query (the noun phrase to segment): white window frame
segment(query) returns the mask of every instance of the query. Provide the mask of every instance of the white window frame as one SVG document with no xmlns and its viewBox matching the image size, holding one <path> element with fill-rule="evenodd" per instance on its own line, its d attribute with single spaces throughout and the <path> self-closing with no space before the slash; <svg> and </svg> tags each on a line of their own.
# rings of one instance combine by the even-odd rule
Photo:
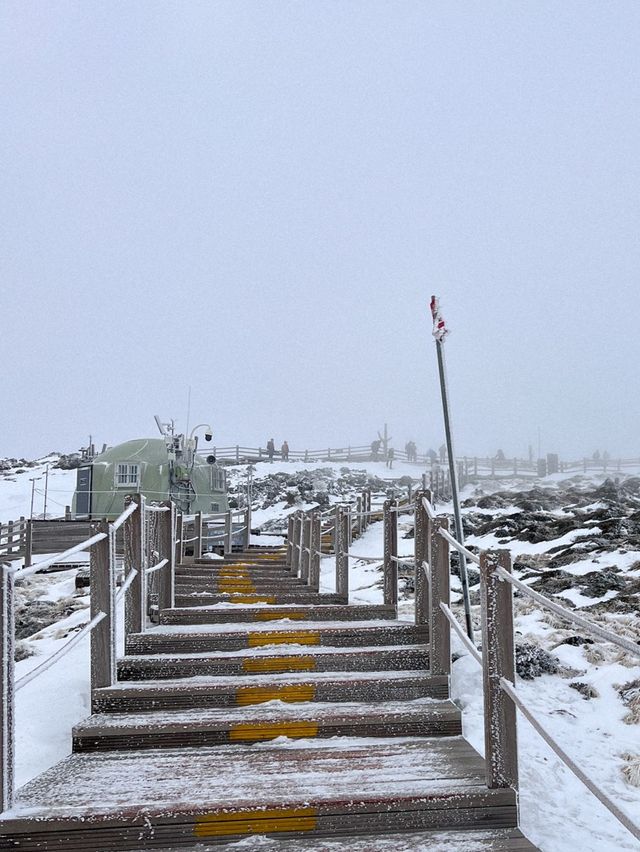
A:
<svg viewBox="0 0 640 852">
<path fill-rule="evenodd" d="M 114 480 L 116 488 L 139 488 L 140 480 L 140 464 L 131 462 L 122 462 L 115 465 Z"/>
<path fill-rule="evenodd" d="M 216 492 L 225 493 L 226 489 L 226 478 L 224 469 L 212 466 L 210 469 L 210 488 L 211 492 Z"/>
</svg>

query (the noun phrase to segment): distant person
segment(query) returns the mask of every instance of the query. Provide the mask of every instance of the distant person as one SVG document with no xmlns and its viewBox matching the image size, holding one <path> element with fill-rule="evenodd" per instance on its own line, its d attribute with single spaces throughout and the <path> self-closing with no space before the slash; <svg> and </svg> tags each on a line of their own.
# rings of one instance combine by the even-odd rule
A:
<svg viewBox="0 0 640 852">
<path fill-rule="evenodd" d="M 446 459 L 447 450 L 445 445 L 444 444 L 440 446 L 439 451 L 440 463 L 443 464 L 445 463 Z"/>
<path fill-rule="evenodd" d="M 267 443 L 267 453 L 270 463 L 273 463 L 274 454 L 275 450 L 275 446 L 274 439 L 270 438 Z"/>
<path fill-rule="evenodd" d="M 603 461 L 607 462 L 610 458 L 610 456 L 609 452 L 605 450 L 602 455 L 602 457 Z"/>
<path fill-rule="evenodd" d="M 409 441 L 405 446 L 405 450 L 408 462 L 413 462 L 417 461 L 417 449 L 415 444 L 413 441 Z"/>
<path fill-rule="evenodd" d="M 600 454 L 599 450 L 596 450 L 593 454 L 592 458 L 593 458 L 594 461 L 599 461 L 600 459 Z"/>
<path fill-rule="evenodd" d="M 436 462 L 438 458 L 436 451 L 431 448 L 427 451 L 427 456 L 431 462 L 432 463 Z"/>
<path fill-rule="evenodd" d="M 505 461 L 505 456 L 504 452 L 500 449 L 498 449 L 496 453 L 495 459 L 498 461 Z"/>
<path fill-rule="evenodd" d="M 380 448 L 381 441 L 379 439 L 375 439 L 371 444 L 371 461 L 378 461 L 378 457 Z"/>
<path fill-rule="evenodd" d="M 386 467 L 391 469 L 393 465 L 394 455 L 394 449 L 390 446 L 387 451 L 386 463 Z"/>
<path fill-rule="evenodd" d="M 289 462 L 289 446 L 287 441 L 285 440 L 281 447 L 281 455 L 282 461 Z"/>
<path fill-rule="evenodd" d="M 411 446 L 412 460 L 415 464 L 418 460 L 417 447 L 414 441 L 410 441 Z"/>
</svg>

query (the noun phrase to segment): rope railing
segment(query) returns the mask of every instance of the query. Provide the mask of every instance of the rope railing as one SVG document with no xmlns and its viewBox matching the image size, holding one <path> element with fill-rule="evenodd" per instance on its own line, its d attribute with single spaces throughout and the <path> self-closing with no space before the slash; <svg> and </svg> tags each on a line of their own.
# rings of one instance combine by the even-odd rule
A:
<svg viewBox="0 0 640 852">
<path fill-rule="evenodd" d="M 139 573 L 137 569 L 132 569 L 127 576 L 125 580 L 116 595 L 116 603 L 118 603 L 123 599 L 126 592 L 132 584 L 135 579 Z"/>
<path fill-rule="evenodd" d="M 25 675 L 16 681 L 14 688 L 16 692 L 34 680 L 66 655 L 106 617 L 106 613 L 100 612 L 94 616 L 82 630 L 44 661 Z"/>
<path fill-rule="evenodd" d="M 501 688 L 540 736 L 558 757 L 583 784 L 603 805 L 635 838 L 640 840 L 640 827 L 633 822 L 606 794 L 602 792 L 583 770 L 579 767 L 542 725 L 518 695 L 512 684 L 502 677 L 499 682 Z"/>
<path fill-rule="evenodd" d="M 516 588 L 537 602 L 545 608 L 553 612 L 560 617 L 577 625 L 596 636 L 617 646 L 622 650 L 640 658 L 640 645 L 617 635 L 601 627 L 590 620 L 571 611 L 552 601 L 543 595 L 537 592 L 501 568 L 497 568 L 496 573 L 501 579 L 510 583 Z"/>
<path fill-rule="evenodd" d="M 440 608 L 446 617 L 458 637 L 471 656 L 482 666 L 482 654 L 476 647 L 466 633 L 456 618 L 450 607 L 442 602 L 440 602 Z"/>
<path fill-rule="evenodd" d="M 170 511 L 170 507 L 166 506 L 159 506 L 145 505 L 145 512 L 150 513 L 164 513 Z"/>
<path fill-rule="evenodd" d="M 169 560 L 166 558 L 164 558 L 156 564 L 152 566 L 146 568 L 144 572 L 147 575 L 157 572 L 163 568 L 167 565 Z"/>
<path fill-rule="evenodd" d="M 125 522 L 138 508 L 138 504 L 132 501 L 129 505 L 120 515 L 116 520 L 111 523 L 112 530 L 118 530 Z"/>
<path fill-rule="evenodd" d="M 435 520 L 436 516 L 434 508 L 431 502 L 424 496 L 422 499 L 422 504 L 428 516 L 431 521 Z"/>
<path fill-rule="evenodd" d="M 468 559 L 476 564 L 480 565 L 480 557 L 461 544 L 447 531 L 441 528 L 438 533 L 441 537 L 445 538 L 454 549 L 465 556 Z"/>
<path fill-rule="evenodd" d="M 35 563 L 30 566 L 14 570 L 13 574 L 16 580 L 24 579 L 31 576 L 39 571 L 52 565 L 75 554 L 89 549 L 95 544 L 103 540 L 107 537 L 107 533 L 98 533 L 76 545 L 39 562 Z"/>
</svg>

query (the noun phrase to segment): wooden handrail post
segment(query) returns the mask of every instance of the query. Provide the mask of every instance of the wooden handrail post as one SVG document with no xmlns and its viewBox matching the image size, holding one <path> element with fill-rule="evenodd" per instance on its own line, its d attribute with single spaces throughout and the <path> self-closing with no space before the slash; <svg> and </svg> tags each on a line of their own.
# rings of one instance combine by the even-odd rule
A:
<svg viewBox="0 0 640 852">
<path fill-rule="evenodd" d="M 159 613 L 165 609 L 174 608 L 175 566 L 175 504 L 171 501 L 165 501 L 161 505 L 169 508 L 169 512 L 164 512 L 159 515 L 160 521 L 160 560 L 166 558 L 169 562 L 159 571 L 158 596 L 158 603 Z"/>
<path fill-rule="evenodd" d="M 450 605 L 450 558 L 449 543 L 439 535 L 439 530 L 449 531 L 449 520 L 443 517 L 431 521 L 431 541 L 429 567 L 429 631 L 430 653 L 430 670 L 432 675 L 449 675 L 451 671 L 451 658 L 450 625 L 439 604 Z"/>
<path fill-rule="evenodd" d="M 511 557 L 507 550 L 494 550 L 481 553 L 480 578 L 484 707 L 486 781 L 489 788 L 510 787 L 517 789 L 518 781 L 516 710 L 514 705 L 501 689 L 500 681 L 503 677 L 511 683 L 515 683 L 515 656 L 513 623 L 512 586 L 496 577 L 495 570 L 498 566 L 511 573 Z"/>
<path fill-rule="evenodd" d="M 293 532 L 292 551 L 292 555 L 293 559 L 292 564 L 292 571 L 295 577 L 299 576 L 300 566 L 300 528 L 301 524 L 300 513 L 298 509 L 294 516 Z"/>
<path fill-rule="evenodd" d="M 321 550 L 321 528 L 322 524 L 320 511 L 315 510 L 311 515 L 311 543 L 310 580 L 310 585 L 315 591 L 319 590 Z"/>
<path fill-rule="evenodd" d="M 348 551 L 349 547 L 348 540 L 347 517 L 342 507 L 338 507 L 336 518 L 337 538 L 336 561 L 336 592 L 343 599 L 344 603 L 348 603 L 349 591 L 349 562 Z"/>
<path fill-rule="evenodd" d="M 287 568 L 291 571 L 293 566 L 293 545 L 294 523 L 294 519 L 292 515 L 289 515 L 287 519 L 287 540 L 286 563 Z"/>
<path fill-rule="evenodd" d="M 33 545 L 33 524 L 31 519 L 27 520 L 25 539 L 25 556 L 24 567 L 30 567 L 32 563 Z"/>
<path fill-rule="evenodd" d="M 202 512 L 198 511 L 195 516 L 195 529 L 194 533 L 196 540 L 194 543 L 194 559 L 199 559 L 202 557 L 203 541 L 203 525 Z"/>
<path fill-rule="evenodd" d="M 3 812 L 12 807 L 14 799 L 15 751 L 15 684 L 14 671 L 15 644 L 14 605 L 14 576 L 8 565 L 0 565 L 2 587 L 0 591 L 0 664 L 1 668 L 0 681 L 0 710 L 2 725 L 0 740 L 0 807 Z"/>
<path fill-rule="evenodd" d="M 248 550 L 250 546 L 251 526 L 251 507 L 247 506 L 244 513 L 244 536 L 243 549 Z"/>
<path fill-rule="evenodd" d="M 134 499 L 131 495 L 125 498 L 125 508 L 133 502 L 137 503 L 138 509 L 126 519 L 124 526 L 124 574 L 125 580 L 134 569 L 138 572 L 125 594 L 124 613 L 125 647 L 126 651 L 126 637 L 132 633 L 140 633 L 144 631 L 146 619 L 146 610 L 144 596 L 145 577 L 144 518 L 144 510 L 143 497 L 139 495 Z"/>
<path fill-rule="evenodd" d="M 358 495 L 356 501 L 356 511 L 357 515 L 356 526 L 356 532 L 358 537 L 362 536 L 363 528 L 363 518 L 362 514 L 363 510 L 363 499 L 362 495 Z"/>
<path fill-rule="evenodd" d="M 429 592 L 425 570 L 425 564 L 428 570 L 431 563 L 431 537 L 430 520 L 421 500 L 423 496 L 431 501 L 431 490 L 424 490 L 416 494 L 414 542 L 415 572 L 414 582 L 415 592 L 415 623 L 420 625 L 427 624 L 429 620 Z"/>
<path fill-rule="evenodd" d="M 391 605 L 397 608 L 398 564 L 392 557 L 397 555 L 397 513 L 392 509 L 397 505 L 395 500 L 386 500 L 383 506 L 383 540 L 384 544 L 383 577 L 383 599 L 385 605 Z"/>
<path fill-rule="evenodd" d="M 108 522 L 103 521 L 94 526 L 93 533 L 106 533 L 106 537 L 92 547 L 90 553 L 90 583 L 91 587 L 90 606 L 91 619 L 103 611 L 106 616 L 91 630 L 91 695 L 92 711 L 96 712 L 94 691 L 100 688 L 112 686 L 116 679 L 116 634 L 115 611 L 115 532 Z"/>
<path fill-rule="evenodd" d="M 224 555 L 231 554 L 232 550 L 232 511 L 228 510 L 225 515 L 224 526 Z"/>
<path fill-rule="evenodd" d="M 181 564 L 184 556 L 184 544 L 185 530 L 184 519 L 182 510 L 176 510 L 176 517 L 175 542 L 175 564 Z"/>
<path fill-rule="evenodd" d="M 302 515 L 301 556 L 301 570 L 300 575 L 304 583 L 309 584 L 310 580 L 310 556 L 311 534 L 311 517 L 306 513 Z"/>
</svg>

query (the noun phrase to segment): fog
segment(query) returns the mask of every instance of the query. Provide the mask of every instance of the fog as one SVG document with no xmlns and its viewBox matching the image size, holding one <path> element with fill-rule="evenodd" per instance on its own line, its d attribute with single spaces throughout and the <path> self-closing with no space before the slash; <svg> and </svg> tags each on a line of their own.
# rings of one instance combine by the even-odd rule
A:
<svg viewBox="0 0 640 852">
<path fill-rule="evenodd" d="M 413 2 L 409 0 L 312 2 L 37 2 L 5 0 L 0 10 L 0 53 L 2 170 L 0 268 L 2 282 L 0 456 L 33 456 L 85 445 L 91 433 L 97 443 L 155 434 L 154 413 L 185 428 L 191 387 L 190 425 L 210 420 L 218 445 L 289 441 L 292 448 L 369 443 L 386 420 L 397 447 L 413 438 L 420 451 L 443 442 L 437 370 L 428 301 L 436 293 L 451 332 L 446 347 L 457 451 L 527 455 L 529 444 L 571 458 L 606 450 L 614 456 L 639 456 L 638 327 L 640 248 L 640 5 L 634 2 Z"/>
</svg>

